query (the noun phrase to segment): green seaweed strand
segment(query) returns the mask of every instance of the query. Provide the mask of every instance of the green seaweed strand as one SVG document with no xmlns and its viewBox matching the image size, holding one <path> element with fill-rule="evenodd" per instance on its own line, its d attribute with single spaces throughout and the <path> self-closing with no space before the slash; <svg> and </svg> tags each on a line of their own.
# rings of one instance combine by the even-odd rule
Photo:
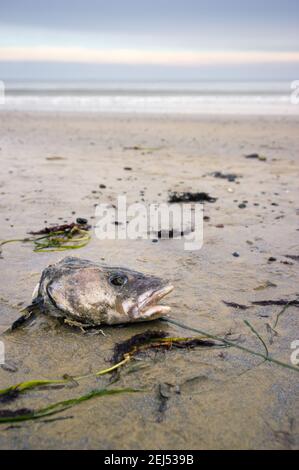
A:
<svg viewBox="0 0 299 470">
<path fill-rule="evenodd" d="M 299 368 L 295 366 L 285 363 L 276 359 L 269 355 L 267 357 L 265 354 L 252 350 L 251 349 L 228 340 L 193 327 L 186 325 L 175 320 L 171 318 L 166 317 L 162 317 L 160 320 L 173 324 L 181 328 L 199 333 L 205 335 L 205 336 L 221 342 L 225 344 L 236 348 L 245 352 L 264 359 L 266 361 L 274 363 L 282 367 L 290 369 L 294 371 L 299 372 Z"/>
<path fill-rule="evenodd" d="M 110 389 L 94 390 L 84 395 L 66 400 L 54 403 L 46 407 L 33 411 L 28 410 L 28 412 L 17 414 L 18 410 L 15 412 L 11 412 L 11 416 L 7 410 L 7 414 L 5 417 L 5 410 L 0 410 L 0 423 L 11 423 L 38 419 L 43 417 L 52 415 L 66 410 L 76 405 L 89 400 L 96 397 L 108 395 L 113 395 L 123 393 L 132 393 L 141 391 L 141 390 L 130 388 L 122 388 L 118 389 Z"/>
</svg>

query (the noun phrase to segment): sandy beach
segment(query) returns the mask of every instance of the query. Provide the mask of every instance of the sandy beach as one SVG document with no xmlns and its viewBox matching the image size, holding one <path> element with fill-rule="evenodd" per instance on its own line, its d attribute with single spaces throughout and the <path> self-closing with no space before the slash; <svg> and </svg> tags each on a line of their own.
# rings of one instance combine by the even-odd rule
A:
<svg viewBox="0 0 299 470">
<path fill-rule="evenodd" d="M 73 251 L 72 255 L 114 265 L 121 265 L 170 279 L 176 288 L 168 300 L 172 317 L 193 327 L 237 341 L 242 345 L 263 353 L 263 345 L 243 320 L 248 321 L 262 337 L 272 357 L 291 365 L 292 342 L 298 339 L 298 304 L 288 306 L 273 329 L 282 305 L 253 305 L 259 301 L 298 300 L 298 186 L 299 166 L 298 117 L 294 116 L 147 116 L 123 114 L 0 112 L 0 195 L 1 239 L 23 238 L 30 231 L 84 217 L 94 226 L 96 222 L 95 207 L 98 202 L 115 204 L 118 195 L 125 194 L 129 203 L 138 202 L 155 203 L 167 202 L 169 191 L 203 191 L 218 199 L 213 203 L 204 203 L 204 242 L 201 250 L 191 252 L 185 251 L 181 240 L 150 240 L 99 241 L 92 230 L 92 240 L 86 247 Z M 150 353 L 121 371 L 117 386 L 142 388 L 140 393 L 97 398 L 61 413 L 52 419 L 0 426 L 0 448 L 27 449 L 229 449 L 295 449 L 299 445 L 298 373 L 233 348 L 184 350 Z M 139 324 L 123 327 L 105 327 L 102 334 L 92 335 L 48 321 L 39 321 L 4 338 L 7 367 L 0 367 L 0 388 L 35 378 L 57 378 L 67 374 L 72 376 L 99 370 L 107 365 L 114 344 L 146 329 L 149 325 Z M 1 254 L 0 315 L 0 331 L 4 331 L 19 315 L 19 310 L 30 303 L 32 292 L 43 268 L 70 253 L 33 253 L 31 244 L 12 243 L 4 246 Z M 36 390 L 20 396 L 11 408 L 37 408 L 84 393 L 108 382 L 104 377 L 83 382 L 76 386 L 52 390 Z M 193 335 L 175 326 L 156 321 L 150 327 L 164 330 L 171 335 Z M 212 172 L 232 173 L 237 175 L 235 182 L 215 177 Z M 256 152 L 262 159 L 244 158 Z M 243 310 L 223 302 L 248 306 Z"/>
</svg>

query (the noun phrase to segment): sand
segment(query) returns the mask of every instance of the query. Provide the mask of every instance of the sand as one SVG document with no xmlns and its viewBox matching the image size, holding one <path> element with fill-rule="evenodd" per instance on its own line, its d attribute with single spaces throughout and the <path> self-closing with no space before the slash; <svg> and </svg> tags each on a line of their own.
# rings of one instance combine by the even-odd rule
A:
<svg viewBox="0 0 299 470">
<path fill-rule="evenodd" d="M 298 298 L 298 262 L 285 256 L 298 254 L 298 117 L 186 117 L 73 114 L 1 113 L 0 144 L 0 193 L 1 239 L 22 237 L 31 229 L 38 229 L 51 223 L 69 222 L 78 216 L 85 217 L 95 225 L 95 206 L 98 202 L 115 203 L 117 195 L 126 194 L 129 202 L 167 202 L 168 190 L 205 191 L 217 199 L 216 203 L 205 203 L 204 243 L 201 251 L 184 251 L 182 241 L 164 240 L 154 243 L 150 240 L 100 241 L 93 235 L 90 245 L 70 254 L 86 258 L 126 266 L 172 279 L 175 289 L 168 301 L 172 308 L 171 316 L 189 325 L 220 335 L 227 335 L 258 351 L 264 352 L 261 343 L 244 323 L 247 319 L 263 337 L 271 355 L 291 365 L 291 342 L 298 339 L 298 307 L 290 306 L 281 316 L 274 335 L 269 328 L 281 310 L 279 306 L 253 306 L 251 301 Z M 223 350 L 200 350 L 153 353 L 142 359 L 143 368 L 129 373 L 124 369 L 116 386 L 140 387 L 146 390 L 137 394 L 98 398 L 57 415 L 60 420 L 28 422 L 16 427 L 0 424 L 0 447 L 20 449 L 90 449 L 228 449 L 287 449 L 298 448 L 299 430 L 297 372 L 267 363 L 233 348 Z M 39 321 L 34 325 L 4 338 L 8 368 L 0 368 L 0 388 L 31 378 L 55 378 L 67 373 L 73 375 L 98 370 L 106 366 L 114 344 L 144 330 L 148 325 L 139 324 L 124 328 L 104 328 L 105 335 L 90 336 L 52 322 Z M 18 310 L 30 302 L 32 291 L 43 268 L 61 258 L 65 253 L 33 253 L 30 244 L 4 245 L 1 258 L 0 309 L 0 332 L 19 316 Z M 11 404 L 3 404 L 1 408 L 40 407 L 52 402 L 79 395 L 107 383 L 107 377 L 97 381 L 91 379 L 74 388 L 32 391 Z M 150 327 L 161 328 L 171 334 L 192 335 L 174 326 L 156 322 Z M 236 182 L 215 178 L 210 172 L 238 173 Z M 169 394 L 165 409 L 161 411 L 160 384 L 166 384 Z M 251 308 L 242 310 L 227 306 L 222 301 L 241 303 Z M 266 157 L 266 161 L 244 158 L 253 152 Z M 156 148 L 151 151 L 125 148 L 134 146 Z"/>
</svg>

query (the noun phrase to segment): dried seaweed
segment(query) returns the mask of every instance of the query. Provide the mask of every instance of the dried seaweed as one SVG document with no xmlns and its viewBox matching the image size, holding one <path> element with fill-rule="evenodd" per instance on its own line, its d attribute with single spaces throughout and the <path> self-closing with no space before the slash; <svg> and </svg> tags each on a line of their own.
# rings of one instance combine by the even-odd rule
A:
<svg viewBox="0 0 299 470">
<path fill-rule="evenodd" d="M 167 337 L 167 333 L 161 330 L 147 330 L 140 334 L 135 335 L 131 337 L 127 340 L 115 344 L 112 359 L 112 363 L 116 363 L 123 359 L 126 354 L 132 352 L 133 348 L 137 348 L 152 340 L 156 340 Z"/>
<path fill-rule="evenodd" d="M 80 228 L 84 230 L 90 230 L 91 227 L 86 223 L 80 224 L 78 222 L 74 223 L 74 222 L 69 224 L 55 225 L 57 226 L 46 227 L 38 231 L 32 231 L 28 232 L 29 234 L 34 235 L 46 235 L 55 232 L 59 232 L 64 231 L 62 232 L 70 231 L 75 228 Z"/>
<path fill-rule="evenodd" d="M 204 192 L 194 192 L 196 193 L 188 192 L 170 192 L 168 202 L 170 203 L 174 203 L 201 202 L 208 202 L 212 203 L 216 202 L 217 198 L 210 196 L 208 193 Z"/>
<path fill-rule="evenodd" d="M 240 304 L 233 302 L 222 301 L 224 304 L 230 307 L 242 310 L 246 310 L 250 308 L 251 307 L 246 305 Z"/>
<path fill-rule="evenodd" d="M 182 349 L 198 347 L 198 346 L 207 347 L 218 346 L 218 344 L 214 342 L 205 340 L 201 338 L 194 338 L 168 337 L 164 331 L 158 330 L 148 330 L 143 333 L 135 335 L 127 340 L 115 345 L 112 360 L 112 362 L 117 362 L 126 358 L 127 357 L 133 357 L 134 355 L 149 349 L 168 349 L 175 348 Z"/>
<path fill-rule="evenodd" d="M 34 248 L 33 249 L 34 252 L 45 252 L 62 251 L 81 248 L 85 246 L 90 240 L 91 236 L 89 232 L 90 226 L 85 223 L 84 224 L 75 222 L 70 224 L 58 225 L 51 227 L 47 227 L 35 232 L 32 231 L 28 233 L 34 237 L 28 237 L 21 239 L 11 239 L 0 242 L 0 247 L 6 244 L 14 242 L 20 242 L 25 243 L 29 242 L 33 243 Z"/>
<path fill-rule="evenodd" d="M 281 299 L 277 300 L 267 300 L 257 301 L 251 302 L 252 305 L 265 306 L 274 306 L 272 305 L 284 306 L 288 305 L 289 306 L 299 306 L 299 300 L 296 299 L 292 300 L 288 300 Z"/>
</svg>

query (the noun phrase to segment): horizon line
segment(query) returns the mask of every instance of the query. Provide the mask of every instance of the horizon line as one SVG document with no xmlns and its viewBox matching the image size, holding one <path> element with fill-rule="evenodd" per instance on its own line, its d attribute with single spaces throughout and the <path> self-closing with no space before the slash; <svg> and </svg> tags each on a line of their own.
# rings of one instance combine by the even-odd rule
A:
<svg viewBox="0 0 299 470">
<path fill-rule="evenodd" d="M 189 50 L 183 51 L 179 50 L 175 51 L 164 51 L 133 49 L 95 49 L 80 47 L 61 47 L 36 46 L 32 47 L 0 47 L 0 62 L 48 62 L 71 63 L 117 64 L 120 65 L 154 65 L 187 66 L 228 65 L 233 65 L 287 63 L 299 63 L 299 52 L 293 51 L 259 51 L 255 50 L 243 51 L 238 50 L 222 51 L 217 50 L 209 51 L 193 51 Z"/>
</svg>

